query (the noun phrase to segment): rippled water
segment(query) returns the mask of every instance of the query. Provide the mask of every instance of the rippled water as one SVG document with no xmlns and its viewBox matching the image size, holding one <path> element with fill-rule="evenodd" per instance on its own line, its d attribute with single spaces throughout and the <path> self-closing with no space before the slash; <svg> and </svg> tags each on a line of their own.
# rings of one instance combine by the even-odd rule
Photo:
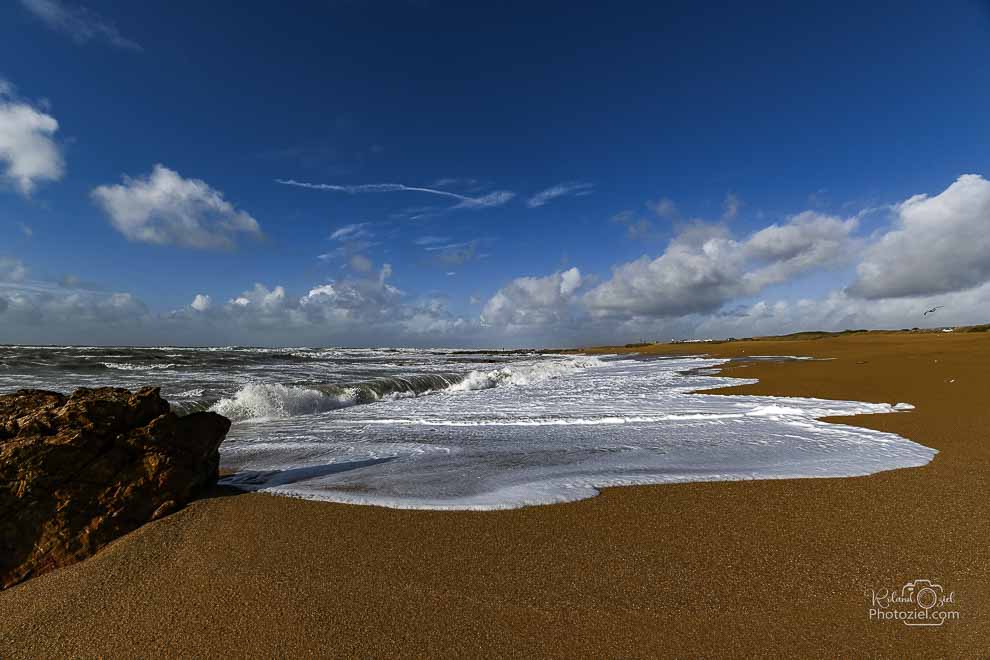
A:
<svg viewBox="0 0 990 660">
<path fill-rule="evenodd" d="M 723 361 L 691 357 L 647 360 L 624 357 L 587 357 L 401 349 L 248 349 L 0 347 L 0 393 L 27 386 L 67 391 L 80 386 L 114 385 L 132 388 L 158 384 L 177 412 L 212 409 L 235 421 L 221 449 L 221 466 L 236 473 L 225 481 L 242 488 L 324 500 L 414 508 L 491 509 L 576 500 L 594 495 L 603 486 L 693 481 L 860 475 L 928 463 L 936 451 L 891 434 L 817 421 L 817 417 L 908 410 L 911 406 L 779 397 L 699 395 L 691 391 L 742 382 L 705 374 Z"/>
</svg>

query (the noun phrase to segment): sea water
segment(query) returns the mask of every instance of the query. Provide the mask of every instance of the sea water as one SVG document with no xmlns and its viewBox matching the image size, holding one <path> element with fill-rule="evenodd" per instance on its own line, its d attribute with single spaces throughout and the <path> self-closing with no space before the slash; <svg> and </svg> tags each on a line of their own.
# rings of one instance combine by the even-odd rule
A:
<svg viewBox="0 0 990 660">
<path fill-rule="evenodd" d="M 0 347 L 0 394 L 29 386 L 67 392 L 79 386 L 158 386 L 179 414 L 213 409 L 234 421 L 221 450 L 221 468 L 232 473 L 222 482 L 244 489 L 326 501 L 426 509 L 498 509 L 581 500 L 608 486 L 730 480 L 857 476 L 929 463 L 936 451 L 893 434 L 821 421 L 821 417 L 884 413 L 910 414 L 908 404 L 841 401 L 804 398 L 698 394 L 694 391 L 752 382 L 711 375 L 724 360 L 703 357 L 643 358 L 632 356 L 583 356 L 403 349 L 349 349 Z"/>
</svg>

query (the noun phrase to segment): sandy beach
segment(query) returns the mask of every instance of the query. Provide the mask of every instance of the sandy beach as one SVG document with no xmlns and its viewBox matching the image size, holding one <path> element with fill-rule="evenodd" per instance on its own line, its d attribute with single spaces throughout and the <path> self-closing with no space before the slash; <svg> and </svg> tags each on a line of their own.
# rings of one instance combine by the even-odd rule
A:
<svg viewBox="0 0 990 660">
<path fill-rule="evenodd" d="M 896 433 L 940 451 L 930 465 L 856 478 L 730 482 L 615 488 L 583 502 L 497 512 L 428 512 L 323 503 L 222 490 L 115 542 L 93 558 L 27 582 L 0 595 L 0 653 L 3 657 L 197 655 L 276 655 L 448 657 L 494 656 L 615 657 L 742 655 L 969 657 L 985 656 L 990 640 L 990 519 L 985 498 L 990 486 L 990 410 L 986 380 L 990 370 L 990 333 L 857 333 L 818 338 L 650 346 L 636 351 L 669 354 L 707 353 L 714 356 L 801 355 L 835 359 L 778 363 L 736 361 L 724 370 L 727 375 L 760 379 L 760 383 L 731 389 L 733 393 L 788 395 L 914 404 L 913 412 L 831 420 Z M 869 591 L 898 588 L 914 579 L 928 579 L 953 592 L 961 618 L 934 628 L 869 620 Z"/>
</svg>

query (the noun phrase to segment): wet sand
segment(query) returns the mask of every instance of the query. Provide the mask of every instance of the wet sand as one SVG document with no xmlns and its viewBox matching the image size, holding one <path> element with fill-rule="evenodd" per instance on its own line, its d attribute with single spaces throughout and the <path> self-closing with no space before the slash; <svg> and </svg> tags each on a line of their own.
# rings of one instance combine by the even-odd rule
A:
<svg viewBox="0 0 990 660">
<path fill-rule="evenodd" d="M 736 363 L 724 370 L 729 375 L 760 378 L 760 384 L 731 389 L 735 393 L 792 395 L 915 404 L 914 412 L 832 420 L 894 432 L 941 451 L 930 465 L 858 478 L 738 482 L 615 488 L 582 502 L 501 512 L 424 512 L 331 504 L 221 491 L 114 543 L 93 558 L 0 593 L 0 657 L 180 655 L 491 656 L 623 657 L 776 654 L 815 656 L 985 656 L 990 648 L 990 334 L 868 334 L 806 340 L 666 345 L 637 350 L 673 354 L 704 352 L 718 356 L 803 355 L 837 358 L 827 361 Z M 922 577 L 955 592 L 960 619 L 939 627 L 917 628 L 868 620 L 868 590 L 897 587 Z"/>
</svg>

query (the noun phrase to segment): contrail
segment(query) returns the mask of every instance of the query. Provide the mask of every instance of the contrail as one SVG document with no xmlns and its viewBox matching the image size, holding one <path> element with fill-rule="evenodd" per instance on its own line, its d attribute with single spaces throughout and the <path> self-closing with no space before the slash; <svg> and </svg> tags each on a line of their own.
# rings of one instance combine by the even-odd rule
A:
<svg viewBox="0 0 990 660">
<path fill-rule="evenodd" d="M 443 190 L 392 183 L 384 183 L 352 185 L 315 184 L 291 180 L 276 179 L 275 181 L 280 184 L 318 190 L 325 190 L 343 192 L 350 194 L 401 192 L 422 192 L 457 199 L 460 203 L 454 208 L 478 208 L 498 206 L 504 204 L 514 197 L 514 193 L 507 191 L 496 191 L 480 197 L 470 197 Z"/>
</svg>

